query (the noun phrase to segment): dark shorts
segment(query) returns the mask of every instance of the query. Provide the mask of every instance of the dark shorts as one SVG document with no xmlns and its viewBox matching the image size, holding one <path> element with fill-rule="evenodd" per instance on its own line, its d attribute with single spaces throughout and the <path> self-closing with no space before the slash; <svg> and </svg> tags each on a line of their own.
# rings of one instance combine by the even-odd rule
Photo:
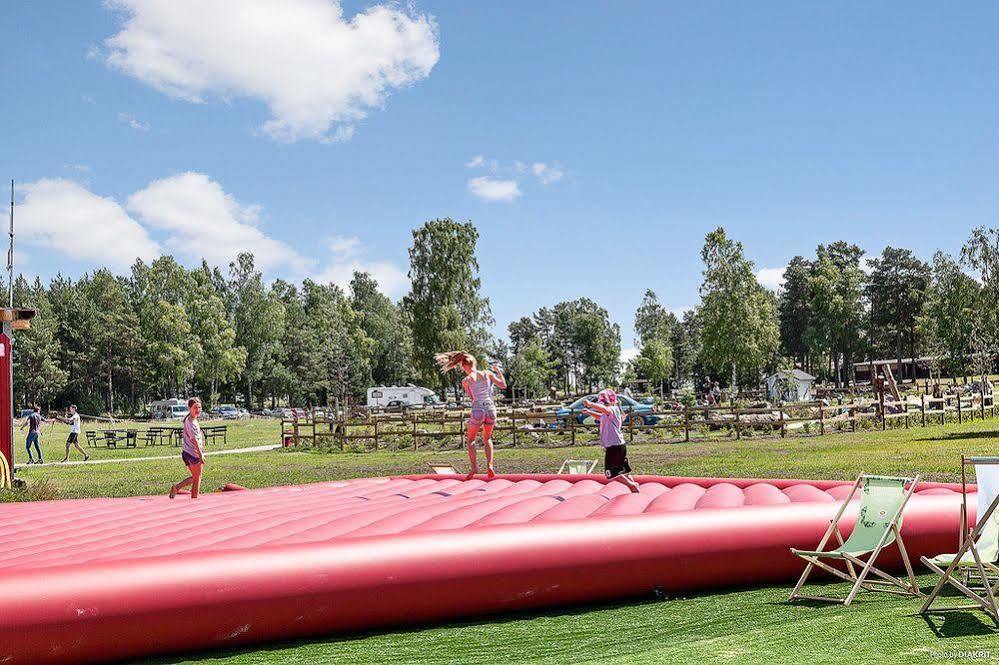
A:
<svg viewBox="0 0 999 665">
<path fill-rule="evenodd" d="M 67 442 L 69 444 L 73 444 L 78 442 L 78 433 L 73 432 L 68 435 Z"/>
<path fill-rule="evenodd" d="M 182 460 L 186 466 L 190 466 L 202 463 L 202 459 L 196 456 L 190 454 L 185 451 L 182 451 Z"/>
<path fill-rule="evenodd" d="M 605 473 L 608 478 L 613 478 L 622 474 L 631 473 L 631 468 L 627 456 L 627 445 L 616 445 L 605 448 Z"/>
</svg>

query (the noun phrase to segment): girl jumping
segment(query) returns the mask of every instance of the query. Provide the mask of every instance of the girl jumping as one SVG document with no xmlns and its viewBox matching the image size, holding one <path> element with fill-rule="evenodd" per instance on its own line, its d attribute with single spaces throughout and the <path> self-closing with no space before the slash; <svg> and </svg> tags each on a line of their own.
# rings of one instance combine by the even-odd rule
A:
<svg viewBox="0 0 999 665">
<path fill-rule="evenodd" d="M 454 351 L 435 355 L 435 359 L 444 374 L 453 369 L 460 368 L 466 375 L 461 383 L 472 403 L 472 409 L 467 431 L 466 442 L 471 468 L 465 479 L 471 479 L 478 471 L 475 446 L 478 432 L 481 427 L 487 466 L 487 478 L 495 477 L 491 436 L 496 420 L 496 410 L 493 398 L 493 384 L 503 391 L 506 387 L 506 382 L 499 364 L 494 364 L 490 370 L 476 370 L 476 358 L 472 354 L 462 351 Z"/>
<path fill-rule="evenodd" d="M 622 482 L 635 494 L 641 490 L 631 475 L 631 468 L 627 458 L 627 449 L 622 432 L 623 413 L 617 403 L 617 394 L 611 389 L 605 389 L 598 394 L 596 403 L 584 399 L 585 413 L 593 417 L 599 422 L 600 445 L 605 449 L 605 472 L 607 477 Z"/>
</svg>

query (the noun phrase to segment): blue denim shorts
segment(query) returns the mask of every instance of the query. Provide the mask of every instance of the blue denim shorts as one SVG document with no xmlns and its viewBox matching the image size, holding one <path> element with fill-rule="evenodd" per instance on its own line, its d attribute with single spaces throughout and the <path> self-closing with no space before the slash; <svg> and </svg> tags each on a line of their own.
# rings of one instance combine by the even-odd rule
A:
<svg viewBox="0 0 999 665">
<path fill-rule="evenodd" d="M 471 426 L 477 427 L 483 425 L 494 425 L 496 421 L 496 413 L 494 408 L 477 407 L 473 407 L 471 413 L 468 423 Z"/>
</svg>

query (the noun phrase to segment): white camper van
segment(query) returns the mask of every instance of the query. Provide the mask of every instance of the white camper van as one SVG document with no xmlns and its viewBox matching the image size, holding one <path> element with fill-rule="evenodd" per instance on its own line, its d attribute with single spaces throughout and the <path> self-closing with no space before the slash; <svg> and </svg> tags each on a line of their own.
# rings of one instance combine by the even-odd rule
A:
<svg viewBox="0 0 999 665">
<path fill-rule="evenodd" d="M 151 414 L 154 419 L 182 419 L 186 417 L 189 412 L 186 400 L 174 399 L 157 400 L 150 403 L 150 408 Z"/>
<path fill-rule="evenodd" d="M 435 392 L 430 389 L 410 384 L 406 386 L 382 386 L 369 388 L 367 392 L 367 407 L 406 406 L 421 406 L 429 408 L 442 405 Z"/>
</svg>

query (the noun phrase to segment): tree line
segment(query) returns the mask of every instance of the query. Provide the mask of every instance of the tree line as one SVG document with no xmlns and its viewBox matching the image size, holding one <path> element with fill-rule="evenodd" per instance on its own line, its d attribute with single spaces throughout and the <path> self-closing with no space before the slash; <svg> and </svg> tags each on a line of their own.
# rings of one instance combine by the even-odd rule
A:
<svg viewBox="0 0 999 665">
<path fill-rule="evenodd" d="M 937 376 L 985 375 L 994 371 L 999 346 L 999 230 L 975 228 L 957 257 L 938 251 L 927 264 L 909 249 L 887 246 L 878 257 L 867 258 L 859 246 L 843 241 L 817 246 L 813 257 L 795 256 L 783 272 L 783 284 L 776 293 L 760 286 L 742 245 L 719 228 L 707 235 L 702 252 L 704 266 L 700 305 L 679 318 L 664 308 L 653 290 L 647 291 L 634 319 L 640 353 L 630 367 L 631 374 L 655 383 L 724 376 L 734 388 L 742 382 L 757 385 L 767 372 L 797 367 L 839 387 L 855 382 L 855 363 L 876 360 L 923 362 Z"/>
<path fill-rule="evenodd" d="M 511 391 L 531 398 L 557 389 L 565 392 L 642 379 L 656 387 L 714 376 L 734 385 L 757 384 L 766 371 L 795 365 L 840 385 L 852 381 L 852 364 L 861 359 L 932 356 L 939 372 L 988 372 L 996 356 L 999 306 L 999 232 L 976 228 L 957 258 L 938 252 L 927 265 L 907 249 L 889 247 L 866 263 L 861 248 L 843 241 L 817 247 L 813 257 L 796 257 L 787 265 L 779 294 L 760 286 L 742 245 L 720 228 L 707 235 L 702 249 L 703 275 L 698 306 L 677 317 L 648 289 L 634 317 L 637 357 L 622 366 L 620 329 L 601 305 L 587 298 L 557 303 L 510 323 L 507 340 L 493 337 L 490 301 L 483 295 L 476 255 L 478 233 L 472 222 L 433 219 L 413 231 L 409 253 L 411 290 L 397 303 L 382 293 L 369 273 L 356 272 L 347 289 L 306 279 L 299 283 L 264 279 L 251 254 L 241 254 L 225 269 L 206 264 L 188 269 L 170 256 L 134 263 L 128 276 L 100 270 L 72 279 L 58 274 L 46 284 L 20 276 L 14 281 L 15 304 L 37 309 L 31 330 L 15 335 L 15 398 L 18 404 L 77 405 L 86 413 L 137 413 L 155 398 L 200 394 L 211 404 L 233 400 L 253 408 L 283 404 L 320 405 L 363 395 L 369 386 L 418 383 L 446 392 L 456 386 L 435 368 L 433 352 L 462 348 L 507 365 Z"/>
</svg>

